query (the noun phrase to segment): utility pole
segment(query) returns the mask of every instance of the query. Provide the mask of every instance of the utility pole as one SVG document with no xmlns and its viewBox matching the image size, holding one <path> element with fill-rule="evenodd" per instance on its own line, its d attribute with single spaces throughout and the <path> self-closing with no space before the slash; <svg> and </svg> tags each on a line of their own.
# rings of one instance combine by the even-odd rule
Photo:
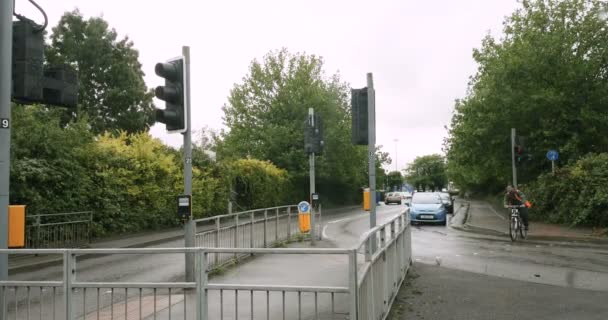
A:
<svg viewBox="0 0 608 320">
<path fill-rule="evenodd" d="M 315 192 L 315 155 L 314 151 L 309 154 L 309 166 L 310 188 L 309 199 L 311 206 L 310 210 L 311 224 L 311 245 L 315 245 L 316 238 L 315 225 L 315 212 L 314 205 L 312 197 Z M 313 128 L 315 127 L 314 118 L 315 120 L 314 113 L 314 109 L 309 107 L 309 114 L 308 112 L 310 126 Z"/>
<path fill-rule="evenodd" d="M 368 145 L 369 167 L 369 181 L 370 203 L 370 229 L 376 227 L 376 179 L 375 156 L 375 145 L 376 141 L 375 128 L 375 91 L 373 85 L 373 77 L 372 73 L 368 73 L 367 76 L 368 100 L 368 133 L 369 141 Z M 376 249 L 376 237 L 372 237 L 372 241 L 371 245 L 372 249 L 372 254 Z"/>
<path fill-rule="evenodd" d="M 11 96 L 12 66 L 12 28 L 13 0 L 0 0 L 0 249 L 7 249 L 8 245 L 8 217 L 9 195 L 10 160 L 11 124 Z M 8 254 L 0 254 L 0 280 L 8 280 Z M 4 305 L 0 303 L 0 315 L 5 314 Z M 5 296 L 4 287 L 0 288 L 0 296 Z"/>
<path fill-rule="evenodd" d="M 511 140 L 512 166 L 512 177 L 513 187 L 517 189 L 517 171 L 515 159 L 515 154 L 516 134 L 516 130 L 515 128 L 511 128 Z"/>
<path fill-rule="evenodd" d="M 185 93 L 186 129 L 187 129 L 183 134 L 184 160 L 184 194 L 192 196 L 192 160 L 191 119 L 191 104 L 190 81 L 190 50 L 189 46 L 183 46 L 182 50 L 182 54 L 184 58 L 184 87 Z M 196 225 L 191 214 L 185 224 L 185 247 L 195 247 L 195 242 Z M 195 281 L 195 267 L 194 254 L 188 253 L 185 257 L 185 263 L 186 281 L 191 282 Z"/>
</svg>

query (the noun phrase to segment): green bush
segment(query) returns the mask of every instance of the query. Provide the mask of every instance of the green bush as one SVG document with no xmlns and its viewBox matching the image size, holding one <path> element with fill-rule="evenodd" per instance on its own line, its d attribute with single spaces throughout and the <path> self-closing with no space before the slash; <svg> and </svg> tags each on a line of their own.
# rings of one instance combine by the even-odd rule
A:
<svg viewBox="0 0 608 320">
<path fill-rule="evenodd" d="M 536 181 L 530 184 L 528 193 L 534 205 L 532 209 L 532 216 L 551 222 L 569 224 L 574 226 L 579 225 L 598 227 L 608 227 L 608 152 L 599 154 L 590 154 L 582 158 L 574 164 L 558 169 L 555 175 L 549 173 L 541 175 Z"/>
</svg>

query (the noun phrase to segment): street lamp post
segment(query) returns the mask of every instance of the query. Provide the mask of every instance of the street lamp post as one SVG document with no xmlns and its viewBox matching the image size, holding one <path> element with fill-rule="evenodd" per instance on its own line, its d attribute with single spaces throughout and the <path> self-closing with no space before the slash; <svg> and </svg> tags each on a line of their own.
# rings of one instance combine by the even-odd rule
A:
<svg viewBox="0 0 608 320">
<path fill-rule="evenodd" d="M 394 139 L 395 145 L 395 171 L 398 171 L 398 153 L 397 155 L 398 149 L 398 145 L 399 139 Z"/>
</svg>

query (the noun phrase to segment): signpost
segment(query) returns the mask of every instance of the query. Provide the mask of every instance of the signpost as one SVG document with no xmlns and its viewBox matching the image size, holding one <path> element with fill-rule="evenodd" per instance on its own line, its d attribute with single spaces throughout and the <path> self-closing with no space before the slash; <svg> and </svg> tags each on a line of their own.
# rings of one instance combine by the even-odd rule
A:
<svg viewBox="0 0 608 320">
<path fill-rule="evenodd" d="M 547 159 L 551 161 L 552 165 L 552 173 L 555 174 L 555 161 L 557 161 L 559 156 L 559 155 L 558 151 L 554 150 L 549 150 L 547 153 Z"/>
</svg>

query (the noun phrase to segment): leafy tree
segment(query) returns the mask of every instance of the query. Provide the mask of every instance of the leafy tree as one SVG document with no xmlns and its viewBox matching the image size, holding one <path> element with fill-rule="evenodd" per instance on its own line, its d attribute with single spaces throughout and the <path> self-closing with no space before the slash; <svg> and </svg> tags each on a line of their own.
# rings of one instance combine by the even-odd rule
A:
<svg viewBox="0 0 608 320">
<path fill-rule="evenodd" d="M 323 60 L 318 56 L 302 54 L 292 54 L 283 49 L 266 54 L 262 62 L 255 60 L 250 65 L 249 72 L 244 78 L 242 83 L 234 86 L 224 108 L 224 122 L 230 131 L 222 133 L 222 140 L 218 146 L 218 157 L 235 159 L 251 157 L 256 159 L 269 160 L 278 167 L 288 171 L 294 192 L 292 201 L 308 198 L 308 158 L 304 151 L 304 127 L 309 107 L 314 107 L 316 113 L 322 115 L 324 126 L 325 153 L 316 158 L 317 188 L 324 198 L 335 203 L 353 202 L 361 197 L 359 188 L 366 184 L 366 153 L 364 148 L 351 145 L 351 127 L 349 93 L 348 86 L 340 81 L 338 75 L 327 78 L 323 71 Z"/>
<path fill-rule="evenodd" d="M 114 29 L 110 29 L 108 23 L 102 17 L 96 17 L 85 20 L 80 11 L 76 10 L 64 14 L 50 36 L 51 43 L 46 50 L 47 63 L 52 66 L 68 64 L 72 66 L 77 70 L 79 82 L 79 105 L 72 116 L 79 117 L 86 117 L 95 133 L 101 133 L 105 131 L 117 131 L 136 132 L 147 130 L 154 121 L 152 115 L 153 110 L 152 93 L 148 91 L 143 79 L 144 74 L 141 69 L 138 52 L 133 46 L 133 42 L 126 37 L 118 39 L 117 33 Z"/>
<path fill-rule="evenodd" d="M 15 106 L 12 108 L 13 130 L 11 141 L 10 203 L 27 205 L 29 214 L 55 213 L 66 211 L 89 210 L 87 194 L 93 191 L 89 172 L 83 163 L 93 139 L 88 130 L 87 124 L 82 122 L 71 123 L 66 127 L 61 127 L 61 113 L 55 109 L 47 110 L 40 106 Z"/>
<path fill-rule="evenodd" d="M 590 152 L 608 152 L 608 78 L 605 73 L 608 66 L 608 35 L 605 22 L 599 18 L 600 0 L 531 0 L 522 2 L 522 7 L 505 20 L 502 38 L 498 39 L 488 36 L 483 40 L 481 48 L 474 51 L 473 56 L 479 67 L 476 75 L 472 77 L 467 97 L 457 101 L 446 145 L 449 175 L 457 185 L 466 189 L 484 191 L 495 191 L 501 189 L 510 179 L 510 128 L 516 128 L 518 133 L 527 137 L 527 146 L 533 157 L 520 176 L 520 180 L 532 180 L 551 166 L 544 156 L 548 149 L 560 150 L 560 163 L 571 163 Z"/>
<path fill-rule="evenodd" d="M 391 190 L 400 189 L 404 181 L 402 174 L 400 171 L 392 171 L 388 173 L 388 185 L 390 189 Z"/>
<path fill-rule="evenodd" d="M 427 191 L 428 190 L 435 191 L 440 190 L 446 187 L 448 182 L 447 179 L 446 166 L 444 157 L 438 154 L 432 154 L 434 155 L 429 155 L 418 157 L 408 166 L 406 180 L 417 190 Z"/>
</svg>

